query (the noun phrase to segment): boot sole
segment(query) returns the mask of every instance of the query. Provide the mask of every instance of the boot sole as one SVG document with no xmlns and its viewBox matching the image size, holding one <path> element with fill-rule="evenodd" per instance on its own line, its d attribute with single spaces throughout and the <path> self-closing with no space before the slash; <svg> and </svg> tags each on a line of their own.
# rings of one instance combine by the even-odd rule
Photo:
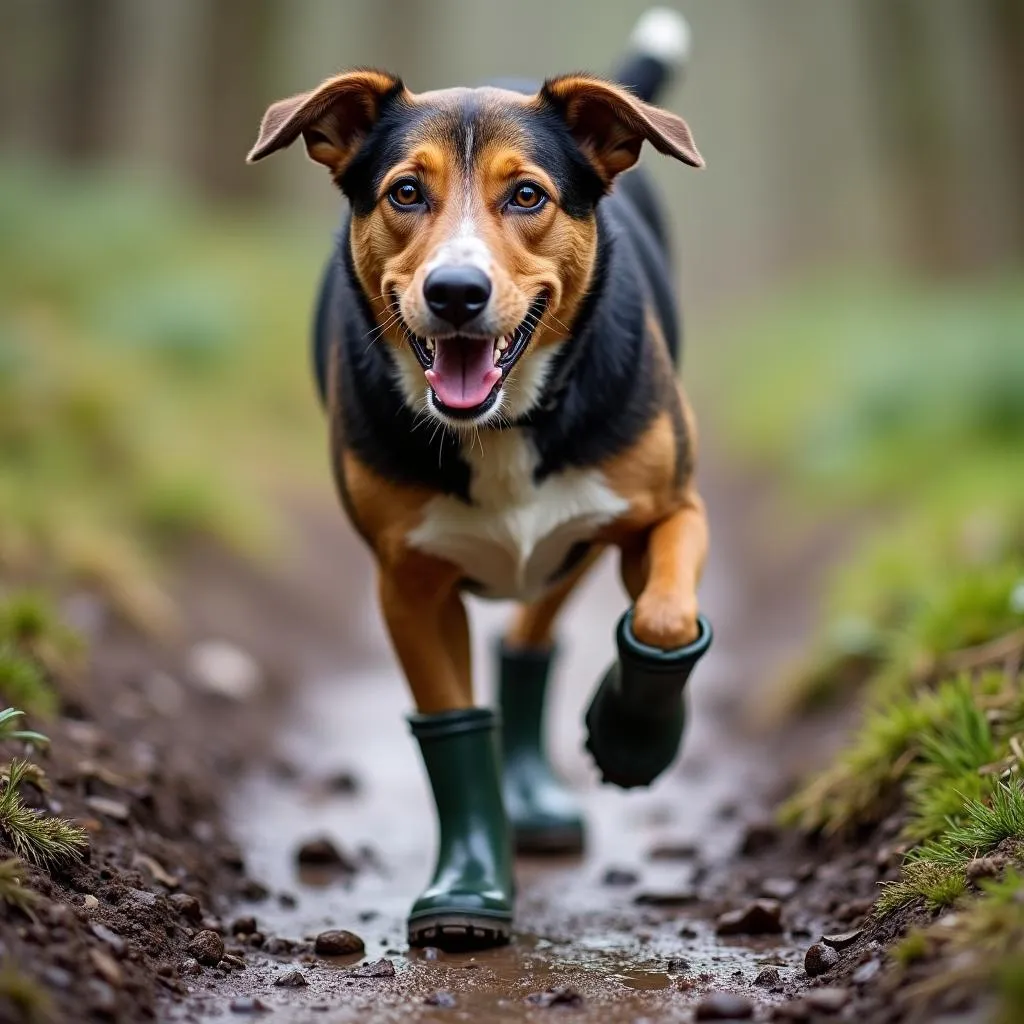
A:
<svg viewBox="0 0 1024 1024">
<path fill-rule="evenodd" d="M 411 946 L 434 946 L 446 950 L 459 950 L 480 949 L 504 945 L 510 941 L 512 932 L 512 921 L 496 918 L 455 913 L 451 914 L 440 913 L 408 922 L 408 941 Z"/>
</svg>

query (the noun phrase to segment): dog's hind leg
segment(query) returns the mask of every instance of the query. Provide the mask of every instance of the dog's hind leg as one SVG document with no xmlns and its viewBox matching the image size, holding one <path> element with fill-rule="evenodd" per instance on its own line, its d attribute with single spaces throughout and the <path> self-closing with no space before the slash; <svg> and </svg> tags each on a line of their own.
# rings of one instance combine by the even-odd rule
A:
<svg viewBox="0 0 1024 1024">
<path fill-rule="evenodd" d="M 520 608 L 498 651 L 498 701 L 501 712 L 504 760 L 503 781 L 505 804 L 513 828 L 517 849 L 523 852 L 571 853 L 581 851 L 585 834 L 581 811 L 575 798 L 553 772 L 544 745 L 544 715 L 552 666 L 555 659 L 554 624 L 564 604 L 604 549 L 595 545 L 565 578 L 539 599 Z"/>
</svg>

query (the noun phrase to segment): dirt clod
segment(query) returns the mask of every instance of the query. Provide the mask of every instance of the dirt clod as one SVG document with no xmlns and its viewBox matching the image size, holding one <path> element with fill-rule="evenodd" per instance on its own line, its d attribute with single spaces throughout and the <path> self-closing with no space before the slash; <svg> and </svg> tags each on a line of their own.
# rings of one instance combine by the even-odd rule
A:
<svg viewBox="0 0 1024 1024">
<path fill-rule="evenodd" d="M 317 954 L 325 956 L 341 956 L 365 953 L 365 943 L 358 935 L 346 930 L 328 930 L 317 935 L 314 946 L 314 950 Z"/>
<path fill-rule="evenodd" d="M 532 993 L 526 996 L 526 1001 L 532 1005 L 542 1008 L 549 1008 L 558 1006 L 577 1007 L 583 1005 L 584 999 L 580 992 L 572 986 L 566 985 L 561 985 L 553 987 L 541 992 Z"/>
<path fill-rule="evenodd" d="M 781 975 L 777 968 L 773 967 L 764 967 L 754 979 L 752 984 L 759 987 L 771 988 L 781 984 Z"/>
<path fill-rule="evenodd" d="M 805 970 L 808 976 L 813 977 L 825 974 L 838 962 L 839 956 L 835 949 L 820 942 L 812 944 L 806 951 L 804 960 Z"/>
<path fill-rule="evenodd" d="M 966 873 L 969 880 L 974 881 L 999 877 L 1002 873 L 1008 862 L 1007 858 L 1000 856 L 986 856 L 972 859 L 966 866 Z"/>
<path fill-rule="evenodd" d="M 193 896 L 183 893 L 178 893 L 171 896 L 170 900 L 180 916 L 194 924 L 198 924 L 202 918 L 202 910 L 199 901 Z"/>
<path fill-rule="evenodd" d="M 674 958 L 667 961 L 665 970 L 669 973 L 677 973 L 681 974 L 689 972 L 692 966 L 690 962 L 684 958 Z"/>
<path fill-rule="evenodd" d="M 742 996 L 732 993 L 719 992 L 710 994 L 703 999 L 698 1004 L 695 1011 L 695 1020 L 746 1020 L 752 1018 L 754 1011 L 754 1005 L 750 1000 Z"/>
<path fill-rule="evenodd" d="M 194 936 L 188 947 L 188 952 L 199 963 L 206 966 L 216 966 L 224 956 L 225 948 L 223 939 L 217 932 L 208 929 L 199 932 Z"/>
<path fill-rule="evenodd" d="M 231 935 L 249 935 L 257 931 L 257 923 L 254 916 L 249 915 L 237 918 L 230 926 Z"/>
<path fill-rule="evenodd" d="M 776 934 L 782 932 L 781 906 L 777 900 L 759 899 L 742 908 L 722 914 L 717 920 L 716 929 L 718 935 L 753 935 Z"/>
<path fill-rule="evenodd" d="M 275 987 L 294 988 L 306 987 L 308 983 L 304 975 L 301 971 L 293 969 L 285 972 L 277 977 L 273 983 Z"/>
<path fill-rule="evenodd" d="M 184 976 L 195 976 L 200 974 L 202 969 L 198 961 L 193 956 L 182 960 L 180 967 L 180 973 Z"/>
</svg>

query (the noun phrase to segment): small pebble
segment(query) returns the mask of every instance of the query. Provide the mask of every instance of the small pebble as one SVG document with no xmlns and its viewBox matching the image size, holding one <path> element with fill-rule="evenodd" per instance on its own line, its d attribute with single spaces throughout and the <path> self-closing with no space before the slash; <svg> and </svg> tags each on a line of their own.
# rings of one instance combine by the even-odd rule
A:
<svg viewBox="0 0 1024 1024">
<path fill-rule="evenodd" d="M 850 996 L 849 990 L 836 987 L 826 987 L 817 989 L 810 989 L 805 993 L 804 998 L 809 1005 L 813 1008 L 827 1014 L 834 1014 L 843 1008 L 849 1000 Z"/>
<path fill-rule="evenodd" d="M 776 934 L 782 932 L 781 906 L 777 900 L 759 899 L 740 909 L 722 914 L 718 919 L 716 927 L 717 934 L 724 936 L 735 935 L 753 935 Z"/>
<path fill-rule="evenodd" d="M 307 841 L 300 846 L 295 857 L 300 864 L 313 866 L 332 867 L 345 871 L 354 873 L 358 866 L 351 858 L 344 855 L 329 837 L 318 837 Z"/>
<path fill-rule="evenodd" d="M 249 915 L 237 918 L 231 925 L 230 930 L 233 935 L 248 935 L 257 931 L 257 923 L 254 916 Z"/>
<path fill-rule="evenodd" d="M 854 983 L 860 985 L 868 983 L 876 977 L 881 970 L 882 965 L 880 961 L 876 959 L 872 959 L 857 968 L 852 975 L 852 979 Z"/>
<path fill-rule="evenodd" d="M 691 968 L 691 963 L 684 958 L 674 958 L 667 961 L 665 969 L 667 973 L 687 973 Z"/>
<path fill-rule="evenodd" d="M 695 1020 L 747 1020 L 753 1016 L 754 1006 L 750 1000 L 736 993 L 711 993 L 698 1003 L 695 1012 Z"/>
<path fill-rule="evenodd" d="M 178 893 L 171 896 L 170 900 L 180 916 L 195 924 L 201 923 L 202 915 L 201 906 L 198 900 L 193 896 L 183 893 Z"/>
<path fill-rule="evenodd" d="M 124 939 L 116 933 L 102 924 L 95 923 L 90 926 L 90 930 L 94 936 L 108 945 L 115 953 L 119 955 L 123 953 L 125 945 Z"/>
<path fill-rule="evenodd" d="M 583 996 L 572 986 L 565 985 L 550 988 L 542 992 L 537 992 L 526 996 L 526 1001 L 532 1005 L 544 1008 L 556 1006 L 579 1007 L 584 1003 Z"/>
<path fill-rule="evenodd" d="M 774 900 L 786 900 L 795 895 L 799 887 L 797 881 L 791 878 L 768 878 L 763 880 L 760 887 L 761 895 Z"/>
<path fill-rule="evenodd" d="M 821 943 L 815 943 L 807 949 L 804 960 L 805 970 L 808 976 L 813 977 L 825 974 L 835 966 L 839 959 L 839 954 L 832 948 Z"/>
<path fill-rule="evenodd" d="M 316 936 L 314 947 L 314 952 L 323 956 L 341 956 L 357 954 L 362 954 L 366 951 L 364 941 L 358 935 L 346 930 L 328 930 Z"/>
<path fill-rule="evenodd" d="M 130 814 L 128 806 L 123 802 L 100 796 L 87 797 L 85 802 L 89 809 L 96 813 L 124 823 L 129 820 Z"/>
<path fill-rule="evenodd" d="M 603 875 L 601 881 L 602 885 L 613 887 L 629 886 L 635 884 L 639 881 L 639 875 L 634 870 L 612 867 L 606 870 Z"/>
<path fill-rule="evenodd" d="M 777 968 L 773 967 L 764 967 L 754 979 L 752 984 L 756 986 L 769 988 L 777 986 L 781 984 L 781 975 Z"/>
<path fill-rule="evenodd" d="M 426 996 L 424 1002 L 428 1005 L 444 1008 L 452 1008 L 457 1005 L 457 1001 L 454 995 L 447 991 L 437 991 Z"/>
<path fill-rule="evenodd" d="M 238 997 L 230 1003 L 229 1008 L 232 1013 L 243 1015 L 252 1015 L 269 1012 L 270 1008 L 260 1000 L 254 997 Z"/>
<path fill-rule="evenodd" d="M 255 660 L 238 646 L 222 640 L 208 640 L 194 645 L 188 655 L 188 668 L 191 679 L 196 686 L 210 694 L 230 700 L 242 702 L 253 698 L 263 686 L 263 673 Z"/>
<path fill-rule="evenodd" d="M 190 957 L 183 960 L 180 965 L 180 974 L 187 976 L 195 976 L 201 974 L 202 969 L 198 961 L 194 957 Z"/>
<path fill-rule="evenodd" d="M 274 986 L 279 987 L 295 988 L 304 987 L 308 985 L 305 977 L 301 971 L 297 970 L 292 970 L 279 975 L 273 982 Z"/>
<path fill-rule="evenodd" d="M 188 953 L 201 964 L 208 966 L 215 966 L 220 963 L 225 951 L 224 941 L 218 933 L 212 930 L 204 930 L 197 933 L 193 938 L 188 947 Z"/>
<path fill-rule="evenodd" d="M 863 928 L 845 933 L 828 936 L 822 936 L 821 942 L 837 951 L 845 949 L 857 941 L 863 933 Z"/>
</svg>

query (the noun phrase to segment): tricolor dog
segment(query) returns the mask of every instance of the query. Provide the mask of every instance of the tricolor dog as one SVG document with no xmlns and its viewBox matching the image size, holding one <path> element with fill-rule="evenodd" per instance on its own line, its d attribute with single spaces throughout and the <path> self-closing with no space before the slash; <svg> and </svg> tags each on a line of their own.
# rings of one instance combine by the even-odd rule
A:
<svg viewBox="0 0 1024 1024">
<path fill-rule="evenodd" d="M 441 838 L 437 871 L 409 917 L 411 943 L 488 945 L 509 939 L 513 911 L 512 849 L 575 851 L 583 842 L 583 823 L 572 796 L 551 772 L 541 745 L 541 723 L 559 609 L 605 549 L 616 548 L 631 608 L 618 627 L 625 660 L 606 678 L 588 716 L 591 750 L 608 779 L 627 785 L 647 783 L 665 764 L 638 765 L 659 744 L 669 761 L 680 743 L 682 682 L 710 635 L 695 597 L 707 546 L 705 511 L 694 481 L 694 418 L 677 378 L 678 332 L 664 222 L 649 182 L 635 166 L 644 145 L 693 168 L 704 164 L 685 121 L 650 102 L 685 54 L 687 25 L 672 11 L 645 14 L 634 35 L 634 50 L 613 81 L 586 74 L 555 76 L 539 86 L 491 86 L 412 93 L 397 76 L 378 70 L 349 71 L 268 108 L 249 159 L 257 161 L 302 138 L 310 158 L 326 167 L 349 203 L 321 288 L 314 335 L 318 378 L 329 421 L 334 473 L 344 509 L 377 560 L 380 608 L 417 708 L 411 719 L 437 802 Z M 475 706 L 464 592 L 520 602 L 499 652 L 500 712 Z M 626 664 L 635 654 L 639 677 Z"/>
</svg>

